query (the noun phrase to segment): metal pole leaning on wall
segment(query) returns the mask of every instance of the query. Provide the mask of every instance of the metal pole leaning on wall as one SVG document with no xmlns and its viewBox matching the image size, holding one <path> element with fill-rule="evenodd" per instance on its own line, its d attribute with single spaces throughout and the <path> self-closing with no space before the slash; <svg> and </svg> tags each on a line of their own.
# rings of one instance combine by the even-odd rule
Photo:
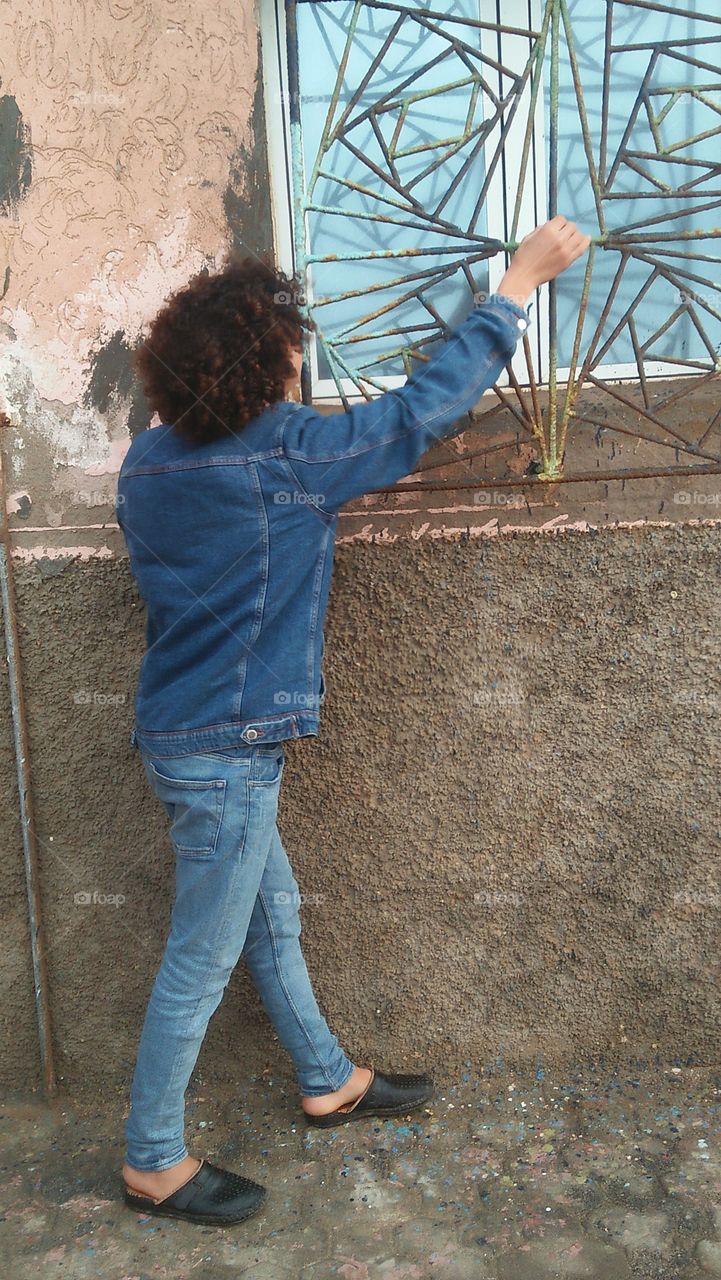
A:
<svg viewBox="0 0 721 1280">
<path fill-rule="evenodd" d="M 40 862 L 35 826 L 29 762 L 29 739 L 21 667 L 17 610 L 11 552 L 11 544 L 7 503 L 6 470 L 2 427 L 9 424 L 0 413 L 0 587 L 2 598 L 5 642 L 22 835 L 34 985 L 34 994 L 44 1095 L 49 1098 L 57 1092 L 49 1004 L 49 989 L 40 887 Z"/>
</svg>

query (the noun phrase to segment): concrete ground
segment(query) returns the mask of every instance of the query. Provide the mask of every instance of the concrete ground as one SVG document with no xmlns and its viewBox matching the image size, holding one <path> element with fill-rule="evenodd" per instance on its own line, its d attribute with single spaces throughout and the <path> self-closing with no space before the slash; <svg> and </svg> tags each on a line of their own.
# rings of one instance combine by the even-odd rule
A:
<svg viewBox="0 0 721 1280">
<path fill-rule="evenodd" d="M 125 1100 L 120 1092 L 101 1103 L 10 1099 L 2 1109 L 2 1272 L 13 1280 L 62 1277 L 131 1280 L 244 1277 L 248 1280 L 546 1280 L 558 1277 L 597 1280 L 699 1280 L 721 1274 L 721 1082 L 715 1070 L 682 1067 L 616 1071 L 591 1069 L 523 1078 L 498 1070 L 478 1076 L 468 1071 L 457 1085 L 439 1089 L 433 1103 L 412 1117 L 361 1122 L 328 1131 L 309 1129 L 300 1121 L 292 1079 L 265 1075 L 220 1095 L 195 1079 L 188 1095 L 186 1136 L 190 1150 L 262 1181 L 270 1189 L 264 1210 L 243 1224 L 222 1229 L 154 1218 L 127 1209 L 119 1196 Z"/>
</svg>

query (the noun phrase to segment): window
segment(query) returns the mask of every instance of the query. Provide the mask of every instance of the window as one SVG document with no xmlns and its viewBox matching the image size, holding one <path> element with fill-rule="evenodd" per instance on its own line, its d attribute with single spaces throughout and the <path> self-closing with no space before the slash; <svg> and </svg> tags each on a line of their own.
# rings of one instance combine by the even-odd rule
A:
<svg viewBox="0 0 721 1280">
<path fill-rule="evenodd" d="M 313 399 L 344 400 L 399 384 L 468 311 L 474 294 L 494 290 L 516 241 L 557 209 L 572 217 L 595 238 L 591 253 L 535 297 L 537 323 L 495 393 L 539 444 L 541 474 L 559 476 L 570 437 L 599 425 L 578 401 L 582 386 L 600 389 L 614 402 L 600 426 L 623 433 L 622 417 L 641 418 L 642 463 L 657 468 L 682 460 L 721 461 L 718 425 L 680 433 L 665 419 L 665 402 L 652 380 L 692 373 L 711 380 L 721 373 L 721 282 L 715 253 L 721 192 L 721 73 L 718 66 L 721 19 L 688 2 L 683 8 L 644 0 L 516 0 L 407 3 L 342 1 L 269 3 L 261 7 L 276 241 L 283 265 L 305 273 L 307 302 L 319 330 L 310 352 Z"/>
</svg>

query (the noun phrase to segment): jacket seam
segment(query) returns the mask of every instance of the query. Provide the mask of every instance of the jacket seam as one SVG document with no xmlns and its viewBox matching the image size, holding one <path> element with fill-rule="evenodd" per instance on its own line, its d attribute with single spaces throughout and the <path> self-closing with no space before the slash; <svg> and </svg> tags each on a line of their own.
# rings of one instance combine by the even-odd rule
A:
<svg viewBox="0 0 721 1280">
<path fill-rule="evenodd" d="M 228 465 L 233 466 L 247 466 L 270 458 L 283 456 L 283 450 L 280 446 L 276 448 L 253 454 L 243 458 L 231 457 L 219 457 L 201 460 L 183 459 L 176 463 L 168 463 L 143 466 L 129 466 L 123 470 L 123 478 L 133 475 L 148 474 L 155 474 L 164 472 L 200 469 L 208 467 Z"/>
<path fill-rule="evenodd" d="M 284 455 L 283 460 L 301 493 L 309 500 L 306 505 L 316 511 L 322 516 L 326 516 L 328 521 L 328 526 L 330 529 L 334 515 L 334 510 L 320 504 L 313 500 L 317 495 L 310 494 L 296 474 L 291 464 L 290 455 Z"/>
<path fill-rule="evenodd" d="M 250 472 L 252 488 L 255 496 L 262 528 L 262 550 L 261 581 L 256 600 L 254 614 L 254 624 L 248 644 L 245 649 L 238 668 L 239 686 L 236 695 L 236 713 L 240 715 L 246 688 L 249 656 L 261 632 L 268 587 L 270 548 L 270 534 L 268 518 L 261 481 L 256 467 Z"/>
<path fill-rule="evenodd" d="M 310 623 L 308 646 L 308 657 L 307 676 L 309 684 L 315 691 L 315 642 L 318 626 L 320 601 L 328 552 L 328 541 L 330 534 L 330 529 L 326 527 L 322 549 L 318 555 L 313 583 L 313 591 L 311 600 Z"/>
<path fill-rule="evenodd" d="M 362 455 L 382 446 L 403 440 L 447 413 L 451 412 L 467 398 L 468 393 L 479 379 L 480 370 L 471 383 L 467 384 L 462 393 L 449 405 L 445 405 L 434 413 L 421 418 L 412 426 L 403 432 L 379 440 L 375 439 L 365 446 L 329 456 L 309 457 L 291 449 L 284 443 L 284 451 L 287 458 L 292 458 L 309 463 L 331 463 Z M 484 374 L 494 361 L 501 358 L 501 352 L 494 347 L 484 362 L 483 370 Z M 391 390 L 376 399 L 383 400 L 383 395 L 393 395 L 398 398 L 397 393 Z M 517 339 L 507 353 L 509 359 L 515 349 Z M 285 433 L 286 419 L 283 424 L 283 437 Z"/>
<path fill-rule="evenodd" d="M 207 733 L 214 730 L 229 728 L 238 729 L 269 721 L 290 719 L 297 725 L 301 716 L 318 716 L 318 709 L 304 708 L 302 713 L 294 712 L 275 712 L 259 715 L 246 719 L 234 719 L 211 723 L 178 730 L 150 730 L 136 724 L 135 731 L 142 736 L 168 738 L 184 738 Z"/>
</svg>

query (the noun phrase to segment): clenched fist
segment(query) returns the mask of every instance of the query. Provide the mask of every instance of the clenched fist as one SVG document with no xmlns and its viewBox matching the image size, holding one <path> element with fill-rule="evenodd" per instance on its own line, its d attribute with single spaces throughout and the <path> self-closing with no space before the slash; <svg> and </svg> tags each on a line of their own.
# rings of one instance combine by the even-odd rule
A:
<svg viewBox="0 0 721 1280">
<path fill-rule="evenodd" d="M 498 287 L 498 292 L 510 297 L 521 305 L 538 286 L 549 281 L 557 276 L 588 250 L 592 239 L 580 231 L 575 223 L 558 214 L 528 234 L 520 243 L 507 270 Z"/>
</svg>

